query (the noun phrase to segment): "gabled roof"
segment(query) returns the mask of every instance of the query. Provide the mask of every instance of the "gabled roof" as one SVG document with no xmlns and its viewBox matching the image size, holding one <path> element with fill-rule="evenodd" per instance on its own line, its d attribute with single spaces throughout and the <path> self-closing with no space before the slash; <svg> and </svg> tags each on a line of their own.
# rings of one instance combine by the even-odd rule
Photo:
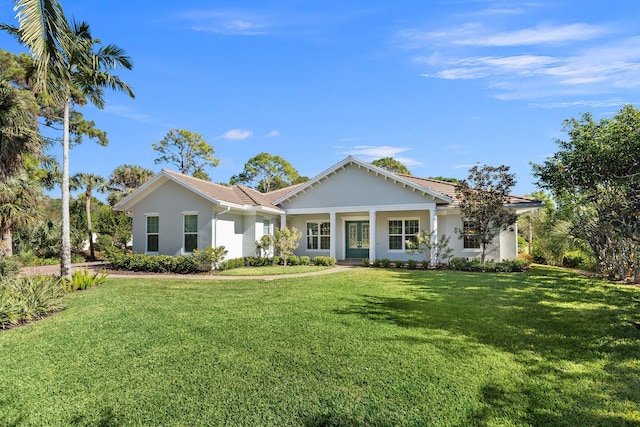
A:
<svg viewBox="0 0 640 427">
<path fill-rule="evenodd" d="M 140 200 L 152 191 L 167 181 L 171 181 L 197 194 L 215 204 L 244 210 L 253 209 L 259 210 L 264 209 L 275 211 L 281 214 L 281 209 L 274 205 L 269 198 L 257 191 L 247 187 L 238 185 L 230 187 L 214 183 L 189 176 L 165 169 L 164 169 L 148 181 L 114 206 L 115 210 L 127 211 Z"/>
<path fill-rule="evenodd" d="M 347 158 L 321 173 L 305 183 L 289 187 L 279 190 L 280 194 L 273 202 L 276 206 L 290 199 L 294 198 L 312 188 L 323 180 L 328 178 L 333 174 L 337 174 L 339 170 L 343 169 L 350 165 L 354 165 L 364 169 L 371 173 L 394 181 L 406 187 L 419 191 L 436 199 L 436 203 L 451 203 L 453 200 L 451 196 L 435 191 L 430 188 L 407 179 L 408 176 L 393 173 L 352 156 L 348 156 Z"/>
</svg>

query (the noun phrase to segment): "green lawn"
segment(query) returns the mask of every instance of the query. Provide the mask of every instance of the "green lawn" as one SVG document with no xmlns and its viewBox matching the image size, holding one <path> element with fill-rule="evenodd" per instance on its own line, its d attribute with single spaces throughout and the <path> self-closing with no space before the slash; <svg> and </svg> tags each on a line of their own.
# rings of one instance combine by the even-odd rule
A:
<svg viewBox="0 0 640 427">
<path fill-rule="evenodd" d="M 640 318 L 640 288 L 605 283 L 557 269 L 536 267 L 530 273 L 497 275 L 474 273 L 363 268 L 315 277 L 238 281 L 111 279 L 100 288 L 71 294 L 65 311 L 30 325 L 0 332 L 0 425 L 247 425 L 445 425 L 612 425 L 640 425 L 640 330 L 630 324 Z"/>
</svg>

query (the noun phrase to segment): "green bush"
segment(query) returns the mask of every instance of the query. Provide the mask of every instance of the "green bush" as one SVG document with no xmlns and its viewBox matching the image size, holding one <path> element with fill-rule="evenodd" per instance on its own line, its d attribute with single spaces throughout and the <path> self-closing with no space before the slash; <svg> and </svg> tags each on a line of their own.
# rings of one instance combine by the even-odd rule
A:
<svg viewBox="0 0 640 427">
<path fill-rule="evenodd" d="M 586 256 L 580 251 L 573 251 L 571 252 L 567 252 L 564 254 L 562 263 L 563 267 L 572 268 L 577 269 L 575 268 L 579 268 L 584 264 L 586 260 Z"/>
<path fill-rule="evenodd" d="M 379 268 L 381 265 L 381 260 L 376 258 L 376 259 L 373 260 L 372 266 L 376 268 Z"/>
<path fill-rule="evenodd" d="M 20 270 L 20 264 L 16 261 L 10 258 L 0 258 L 0 278 L 10 278 L 15 277 L 19 274 Z"/>
<path fill-rule="evenodd" d="M 313 264 L 317 266 L 331 266 L 335 265 L 336 261 L 336 259 L 332 257 L 321 256 L 317 256 L 313 258 Z"/>
<path fill-rule="evenodd" d="M 245 259 L 243 258 L 232 258 L 234 259 L 225 260 L 224 262 L 220 263 L 219 268 L 221 270 L 227 270 L 242 267 L 246 266 L 245 265 Z"/>
<path fill-rule="evenodd" d="M 403 267 L 405 262 L 400 260 L 396 260 L 395 262 L 394 260 L 394 266 L 397 268 L 401 268 Z"/>
<path fill-rule="evenodd" d="M 192 255 L 192 257 L 198 271 L 205 272 L 210 271 L 218 267 L 220 263 L 224 258 L 228 252 L 223 245 L 215 248 L 209 247 L 204 251 L 200 251 L 196 249 Z"/>
<path fill-rule="evenodd" d="M 426 270 L 430 268 L 431 267 L 431 263 L 430 260 L 425 259 L 421 261 L 421 263 L 422 267 Z"/>
<path fill-rule="evenodd" d="M 449 267 L 454 270 L 478 272 L 522 272 L 527 270 L 531 264 L 529 260 L 525 259 L 508 260 L 499 262 L 487 261 L 484 266 L 481 263 L 478 259 L 454 258 L 449 263 Z"/>
<path fill-rule="evenodd" d="M 300 259 L 300 265 L 304 265 L 306 266 L 311 264 L 311 260 L 309 256 L 301 256 Z"/>
<path fill-rule="evenodd" d="M 102 285 L 106 280 L 108 276 L 107 274 L 103 274 L 96 272 L 91 275 L 87 268 L 73 272 L 70 280 L 62 278 L 61 283 L 62 289 L 67 293 L 79 290 L 85 290 L 92 287 Z"/>
<path fill-rule="evenodd" d="M 98 235 L 94 244 L 94 249 L 97 251 L 102 252 L 108 248 L 113 247 L 113 239 L 111 236 L 103 234 L 99 234 L 101 235 Z"/>
<path fill-rule="evenodd" d="M 298 256 L 294 255 L 291 255 L 287 257 L 287 265 L 295 266 L 300 265 L 300 259 Z"/>
<path fill-rule="evenodd" d="M 416 260 L 411 259 L 407 261 L 407 265 L 408 269 L 413 270 L 417 269 L 417 264 L 418 264 Z"/>
<path fill-rule="evenodd" d="M 364 267 L 368 267 L 370 266 L 370 262 L 369 258 L 363 258 L 362 263 Z"/>
<path fill-rule="evenodd" d="M 37 319 L 49 313 L 63 308 L 63 291 L 59 280 L 50 275 L 41 277 L 17 277 L 0 279 L 0 328 L 3 329 L 22 322 Z"/>
<path fill-rule="evenodd" d="M 382 262 L 382 266 L 385 268 L 389 268 L 391 265 L 391 260 L 387 258 L 383 258 L 381 262 Z"/>
</svg>

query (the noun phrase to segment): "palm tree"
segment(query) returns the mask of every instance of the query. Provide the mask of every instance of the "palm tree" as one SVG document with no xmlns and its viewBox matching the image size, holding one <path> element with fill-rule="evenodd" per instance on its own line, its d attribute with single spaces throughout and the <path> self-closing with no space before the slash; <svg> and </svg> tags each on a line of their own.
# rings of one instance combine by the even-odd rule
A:
<svg viewBox="0 0 640 427">
<path fill-rule="evenodd" d="M 42 213 L 40 209 L 41 204 L 42 192 L 37 181 L 31 179 L 26 173 L 22 173 L 0 181 L 0 238 L 2 239 L 0 245 L 0 256 L 11 256 L 13 252 L 12 232 L 16 227 L 27 226 L 36 222 L 40 218 Z"/>
<path fill-rule="evenodd" d="M 143 184 L 153 176 L 153 172 L 150 170 L 141 166 L 125 164 L 115 168 L 111 174 L 106 187 L 109 193 L 107 199 L 110 205 L 113 206 L 126 196 Z"/>
<path fill-rule="evenodd" d="M 18 13 L 19 27 L 15 32 L 24 45 L 28 47 L 36 62 L 36 87 L 51 98 L 56 105 L 63 105 L 63 161 L 61 191 L 62 197 L 61 277 L 71 278 L 71 258 L 69 199 L 69 115 L 71 101 L 82 105 L 87 97 L 97 108 L 104 108 L 104 87 L 122 91 L 133 98 L 134 94 L 131 88 L 117 76 L 110 75 L 109 71 L 121 67 L 131 70 L 132 66 L 130 59 L 121 48 L 114 45 L 107 45 L 94 51 L 95 45 L 101 44 L 100 40 L 91 38 L 88 24 L 82 23 L 70 25 L 63 13 L 61 5 L 55 0 L 15 0 L 15 9 Z"/>
<path fill-rule="evenodd" d="M 74 190 L 84 188 L 85 190 L 85 195 L 86 199 L 85 204 L 87 223 L 87 228 L 89 240 L 90 256 L 91 260 L 95 260 L 95 254 L 93 236 L 91 213 L 91 202 L 93 190 L 104 191 L 105 179 L 100 176 L 88 173 L 78 173 L 73 176 L 70 181 L 70 188 Z"/>
</svg>

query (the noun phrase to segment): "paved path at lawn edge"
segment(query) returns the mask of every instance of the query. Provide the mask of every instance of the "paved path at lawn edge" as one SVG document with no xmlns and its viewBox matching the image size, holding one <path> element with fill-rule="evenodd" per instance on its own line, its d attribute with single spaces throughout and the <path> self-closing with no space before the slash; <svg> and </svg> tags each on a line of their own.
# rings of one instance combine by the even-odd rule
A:
<svg viewBox="0 0 640 427">
<path fill-rule="evenodd" d="M 106 273 L 111 278 L 126 278 L 130 279 L 143 278 L 187 279 L 214 280 L 273 280 L 289 278 L 302 277 L 330 274 L 345 271 L 355 268 L 357 266 L 343 265 L 336 265 L 330 268 L 314 272 L 276 275 L 254 276 L 231 276 L 216 274 L 183 274 L 134 272 L 107 270 L 107 263 L 99 262 L 89 262 L 85 263 L 72 264 L 71 268 L 72 272 L 79 270 L 87 269 L 91 273 L 97 272 L 102 273 Z M 60 265 L 41 266 L 25 267 L 21 269 L 21 274 L 26 276 L 39 275 L 59 275 L 60 271 Z"/>
</svg>

